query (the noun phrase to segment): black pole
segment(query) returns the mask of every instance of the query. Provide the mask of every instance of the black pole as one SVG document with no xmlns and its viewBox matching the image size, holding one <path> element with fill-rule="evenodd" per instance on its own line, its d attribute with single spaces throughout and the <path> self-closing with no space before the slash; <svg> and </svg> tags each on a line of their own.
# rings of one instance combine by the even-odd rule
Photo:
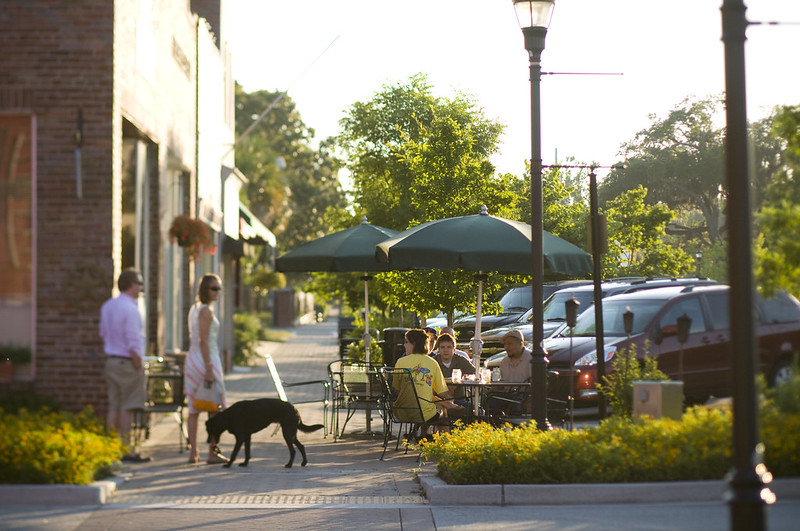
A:
<svg viewBox="0 0 800 531">
<path fill-rule="evenodd" d="M 755 382 L 757 345 L 755 339 L 753 308 L 753 289 L 751 243 L 751 220 L 749 194 L 748 136 L 746 110 L 745 72 L 746 10 L 743 0 L 724 0 L 721 8 L 725 66 L 726 130 L 725 169 L 728 192 L 728 252 L 730 287 L 730 313 L 733 384 L 733 433 L 734 467 L 729 476 L 730 489 L 726 496 L 730 508 L 731 530 L 756 531 L 765 529 L 765 505 L 775 496 L 764 486 L 763 477 L 767 472 L 761 455 Z"/>
<path fill-rule="evenodd" d="M 595 320 L 595 345 L 597 356 L 597 382 L 602 384 L 606 373 L 605 368 L 604 329 L 602 309 L 602 267 L 601 258 L 602 250 L 601 233 L 597 192 L 597 186 L 595 169 L 593 166 L 590 170 L 590 219 L 593 268 L 593 289 Z M 600 419 L 604 419 L 607 413 L 604 393 L 598 389 L 598 415 Z"/>
<path fill-rule="evenodd" d="M 531 94 L 531 141 L 532 145 L 531 168 L 531 247 L 533 260 L 532 273 L 532 356 L 531 364 L 532 394 L 532 416 L 540 430 L 552 429 L 547 418 L 547 367 L 548 361 L 543 346 L 543 245 L 542 241 L 543 223 L 542 178 L 540 100 L 541 62 L 541 54 L 544 48 L 547 29 L 543 27 L 524 27 L 523 31 L 525 47 L 529 54 Z"/>
</svg>

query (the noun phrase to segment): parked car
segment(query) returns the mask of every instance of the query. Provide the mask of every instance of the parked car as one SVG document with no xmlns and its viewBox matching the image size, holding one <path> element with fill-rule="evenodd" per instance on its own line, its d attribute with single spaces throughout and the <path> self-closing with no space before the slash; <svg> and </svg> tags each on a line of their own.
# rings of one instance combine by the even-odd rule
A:
<svg viewBox="0 0 800 531">
<path fill-rule="evenodd" d="M 580 303 L 579 311 L 583 311 L 594 303 L 594 285 L 590 283 L 560 289 L 555 292 L 544 302 L 543 311 L 543 330 L 545 339 L 558 332 L 564 325 L 566 318 L 565 302 L 573 297 Z M 698 277 L 672 278 L 642 278 L 619 279 L 601 283 L 601 291 L 603 297 L 624 293 L 669 286 L 684 285 L 716 284 L 716 281 Z M 531 326 L 532 310 L 529 310 L 516 321 L 501 327 L 482 332 L 481 337 L 483 342 L 482 351 L 482 357 L 490 357 L 504 350 L 502 339 L 507 332 L 517 329 L 522 330 L 526 338 L 530 341 L 532 334 Z"/>
<path fill-rule="evenodd" d="M 438 330 L 443 327 L 447 326 L 447 313 L 441 312 L 426 319 L 426 326 L 434 328 Z M 454 321 L 463 315 L 463 312 L 459 311 L 454 311 Z"/>
<path fill-rule="evenodd" d="M 685 397 L 691 402 L 702 401 L 709 397 L 731 396 L 732 388 L 728 286 L 721 284 L 710 286 L 694 286 L 659 288 L 611 296 L 603 300 L 603 310 L 606 370 L 611 373 L 616 352 L 635 344 L 638 359 L 646 355 L 656 358 L 659 367 L 671 380 L 683 380 Z M 771 386 L 788 378 L 793 354 L 800 351 L 800 302 L 792 296 L 780 293 L 770 299 L 756 298 L 758 357 L 759 370 Z M 571 374 L 574 379 L 576 406 L 596 405 L 597 391 L 594 309 L 590 307 L 581 313 L 573 330 L 564 330 L 543 342 L 550 362 L 549 368 L 568 378 Z M 687 338 L 684 344 L 678 342 L 677 318 L 684 315 L 691 319 Z M 623 316 L 628 309 L 633 313 L 633 326 L 629 337 L 625 332 Z M 682 376 L 679 368 L 682 362 Z"/>
<path fill-rule="evenodd" d="M 498 314 L 482 315 L 481 322 L 481 332 L 509 324 L 518 320 L 524 313 L 532 308 L 532 290 L 530 286 L 510 288 L 501 298 L 499 302 L 502 307 L 502 312 Z M 455 321 L 453 327 L 456 333 L 456 340 L 462 345 L 468 343 L 474 336 L 476 316 L 472 314 L 461 317 Z M 570 285 L 584 285 L 592 281 L 580 280 L 578 281 L 565 281 L 546 283 L 543 288 L 545 299 L 558 289 Z"/>
</svg>

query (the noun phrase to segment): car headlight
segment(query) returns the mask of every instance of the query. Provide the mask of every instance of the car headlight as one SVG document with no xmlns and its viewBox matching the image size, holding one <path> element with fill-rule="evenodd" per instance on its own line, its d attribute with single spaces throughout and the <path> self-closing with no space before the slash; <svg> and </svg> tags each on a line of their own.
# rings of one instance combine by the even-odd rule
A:
<svg viewBox="0 0 800 531">
<path fill-rule="evenodd" d="M 593 366 L 597 364 L 597 358 L 596 351 L 592 351 L 577 360 L 574 365 L 577 366 Z M 608 362 L 614 357 L 617 347 L 615 346 L 606 347 L 605 354 L 605 361 Z"/>
</svg>

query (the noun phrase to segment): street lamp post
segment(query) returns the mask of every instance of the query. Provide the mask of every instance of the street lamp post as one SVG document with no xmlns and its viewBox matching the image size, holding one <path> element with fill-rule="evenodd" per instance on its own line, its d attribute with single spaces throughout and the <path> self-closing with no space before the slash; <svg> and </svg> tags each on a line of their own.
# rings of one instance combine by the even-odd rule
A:
<svg viewBox="0 0 800 531">
<path fill-rule="evenodd" d="M 731 471 L 727 499 L 730 506 L 730 529 L 756 531 L 765 529 L 765 505 L 774 501 L 774 495 L 764 484 L 769 481 L 769 473 L 763 463 L 763 448 L 758 435 L 758 413 L 754 375 L 757 371 L 756 355 L 757 349 L 753 312 L 754 302 L 751 245 L 751 211 L 749 197 L 748 133 L 747 128 L 745 78 L 746 9 L 743 0 L 724 0 L 721 10 L 722 20 L 722 38 L 724 45 L 726 122 L 725 171 L 728 190 L 728 211 L 736 214 L 727 216 L 729 248 L 730 307 L 731 349 L 733 384 L 733 425 L 734 467 Z"/>
<path fill-rule="evenodd" d="M 542 237 L 543 227 L 541 134 L 540 110 L 541 54 L 545 46 L 545 39 L 554 6 L 554 0 L 513 0 L 518 20 L 524 36 L 524 44 L 529 56 L 531 95 L 531 221 L 532 241 L 531 245 L 533 261 L 532 274 L 532 357 L 531 365 L 532 393 L 532 416 L 540 430 L 551 429 L 547 417 L 546 389 L 547 373 L 547 364 L 546 353 L 543 348 L 543 258 Z"/>
</svg>

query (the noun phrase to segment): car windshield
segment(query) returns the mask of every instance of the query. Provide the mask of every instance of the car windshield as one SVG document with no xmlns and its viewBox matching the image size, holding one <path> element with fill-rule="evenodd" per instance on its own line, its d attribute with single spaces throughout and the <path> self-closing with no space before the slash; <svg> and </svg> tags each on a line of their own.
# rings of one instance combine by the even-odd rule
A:
<svg viewBox="0 0 800 531">
<path fill-rule="evenodd" d="M 510 290 L 501 298 L 499 302 L 502 306 L 504 312 L 523 311 L 530 309 L 532 306 L 531 302 L 532 298 L 532 291 L 530 287 L 526 287 L 522 288 L 514 288 Z"/>
<path fill-rule="evenodd" d="M 587 291 L 574 293 L 569 291 L 560 291 L 551 295 L 544 304 L 543 309 L 543 315 L 544 321 L 566 321 L 566 313 L 565 302 L 574 297 L 580 304 L 579 309 L 584 308 L 592 302 L 593 292 Z"/>
<path fill-rule="evenodd" d="M 603 301 L 603 328 L 605 337 L 625 336 L 623 314 L 629 310 L 634 314 L 632 336 L 641 333 L 665 304 L 664 300 L 618 300 L 608 299 Z M 573 336 L 595 336 L 594 306 L 590 306 L 579 316 L 573 332 Z M 560 335 L 569 336 L 569 329 L 564 329 Z"/>
</svg>

